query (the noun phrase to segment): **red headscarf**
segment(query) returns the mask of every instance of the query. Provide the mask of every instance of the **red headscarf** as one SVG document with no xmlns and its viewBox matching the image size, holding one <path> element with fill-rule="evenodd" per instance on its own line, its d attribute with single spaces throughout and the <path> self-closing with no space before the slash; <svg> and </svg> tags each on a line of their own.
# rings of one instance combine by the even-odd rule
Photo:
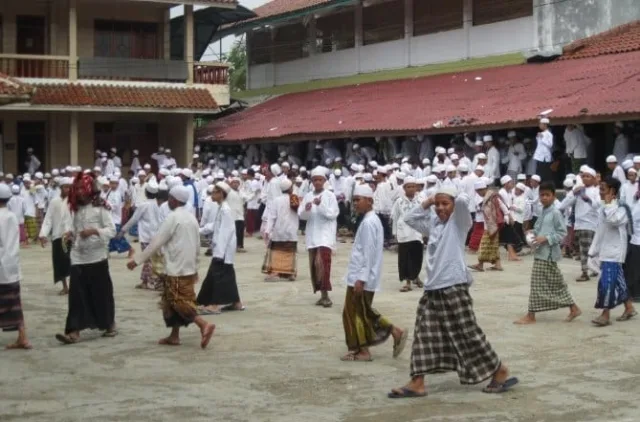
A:
<svg viewBox="0 0 640 422">
<path fill-rule="evenodd" d="M 68 202 L 71 210 L 75 213 L 78 209 L 78 199 L 82 197 L 89 199 L 89 202 L 94 202 L 99 196 L 99 192 L 95 185 L 95 175 L 92 173 L 78 173 L 70 189 Z"/>
</svg>

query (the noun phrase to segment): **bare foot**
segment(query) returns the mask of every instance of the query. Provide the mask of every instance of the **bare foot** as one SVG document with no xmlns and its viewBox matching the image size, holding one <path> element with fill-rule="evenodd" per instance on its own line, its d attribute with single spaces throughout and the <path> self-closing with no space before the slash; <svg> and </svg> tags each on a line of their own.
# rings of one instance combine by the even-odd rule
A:
<svg viewBox="0 0 640 422">
<path fill-rule="evenodd" d="M 22 341 L 24 342 L 18 342 L 11 344 L 7 345 L 6 348 L 8 350 L 28 350 L 32 349 L 32 345 L 27 341 Z"/>
<path fill-rule="evenodd" d="M 360 353 L 349 352 L 341 358 L 341 361 L 346 361 L 353 362 L 360 361 L 364 362 L 368 362 L 372 361 L 371 355 L 368 353 L 358 352 Z"/>
<path fill-rule="evenodd" d="M 64 296 L 69 294 L 69 292 L 68 288 L 64 288 L 58 293 L 60 296 Z"/>
<path fill-rule="evenodd" d="M 522 261 L 522 259 L 516 256 L 517 257 L 511 257 L 510 256 L 509 261 Z"/>
<path fill-rule="evenodd" d="M 571 322 L 575 319 L 579 317 L 582 313 L 580 309 L 578 309 L 575 311 L 570 312 L 568 316 L 566 317 L 565 322 Z"/>
<path fill-rule="evenodd" d="M 209 324 L 201 331 L 202 337 L 201 344 L 201 348 L 204 349 L 207 347 L 213 335 L 215 328 L 215 324 Z"/>
<path fill-rule="evenodd" d="M 158 344 L 161 345 L 176 346 L 180 346 L 181 344 L 180 340 L 178 337 L 177 339 L 170 336 L 169 337 L 163 338 L 158 341 Z"/>
<path fill-rule="evenodd" d="M 536 322 L 535 317 L 533 317 L 533 318 L 528 315 L 527 315 L 516 321 L 514 321 L 514 324 L 519 325 L 526 325 L 535 324 Z"/>
</svg>

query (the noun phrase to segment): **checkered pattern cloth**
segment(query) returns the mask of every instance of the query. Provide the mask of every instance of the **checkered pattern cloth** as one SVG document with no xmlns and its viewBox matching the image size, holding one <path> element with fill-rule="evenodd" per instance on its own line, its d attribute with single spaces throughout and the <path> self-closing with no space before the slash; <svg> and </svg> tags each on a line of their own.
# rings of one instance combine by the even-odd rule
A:
<svg viewBox="0 0 640 422">
<path fill-rule="evenodd" d="M 446 288 L 424 292 L 418 306 L 415 327 L 411 358 L 411 377 L 450 371 L 457 371 L 461 384 L 477 384 L 489 379 L 497 372 L 501 364 L 500 360 L 477 323 L 472 306 L 473 301 L 469 293 L 467 284 L 460 284 Z"/>
<path fill-rule="evenodd" d="M 528 311 L 534 313 L 558 309 L 571 306 L 574 302 L 561 272 L 556 262 L 538 259 L 534 259 L 531 276 L 531 285 L 530 289 Z"/>
<path fill-rule="evenodd" d="M 592 242 L 595 235 L 595 231 L 585 230 L 575 230 L 575 236 L 578 241 L 580 256 L 581 269 L 583 273 L 587 273 L 589 269 L 587 264 L 588 260 L 588 252 Z"/>
</svg>

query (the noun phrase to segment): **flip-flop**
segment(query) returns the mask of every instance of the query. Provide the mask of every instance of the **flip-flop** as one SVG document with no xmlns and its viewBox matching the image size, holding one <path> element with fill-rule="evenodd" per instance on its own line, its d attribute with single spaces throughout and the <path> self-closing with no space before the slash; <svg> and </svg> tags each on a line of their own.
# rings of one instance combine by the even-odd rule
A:
<svg viewBox="0 0 640 422">
<path fill-rule="evenodd" d="M 484 272 L 485 270 L 478 267 L 474 265 L 471 265 L 467 266 L 468 268 L 478 272 Z"/>
<path fill-rule="evenodd" d="M 30 350 L 34 347 L 29 343 L 28 342 L 23 344 L 14 343 L 9 345 L 4 348 L 7 350 Z"/>
<path fill-rule="evenodd" d="M 591 321 L 592 323 L 593 324 L 598 327 L 604 327 L 609 326 L 612 324 L 610 320 L 607 320 L 603 318 L 599 317 L 597 318 L 596 318 Z"/>
<path fill-rule="evenodd" d="M 374 360 L 372 358 L 369 354 L 369 357 L 365 359 L 366 358 L 360 358 L 356 357 L 359 356 L 356 354 L 350 353 L 340 358 L 341 361 L 346 362 L 370 362 Z"/>
<path fill-rule="evenodd" d="M 503 268 L 489 267 L 488 270 L 491 271 L 504 271 L 504 269 Z"/>
<path fill-rule="evenodd" d="M 207 329 L 205 333 L 202 337 L 201 343 L 201 347 L 202 349 L 206 349 L 214 333 L 216 326 L 212 323 Z"/>
<path fill-rule="evenodd" d="M 240 308 L 236 308 L 232 305 L 227 305 L 223 307 L 222 306 L 221 311 L 227 311 L 225 312 L 232 311 L 245 311 L 246 309 L 246 307 L 244 305 Z"/>
<path fill-rule="evenodd" d="M 111 338 L 116 337 L 118 334 L 117 330 L 113 330 L 109 331 L 105 331 L 102 335 L 102 337 Z"/>
<path fill-rule="evenodd" d="M 402 334 L 400 339 L 396 342 L 394 342 L 393 351 L 393 358 L 397 358 L 402 352 L 405 348 L 408 336 L 408 333 L 406 329 Z"/>
<path fill-rule="evenodd" d="M 197 311 L 198 315 L 218 315 L 222 313 L 220 310 L 215 310 L 217 311 L 206 309 L 200 309 Z"/>
<path fill-rule="evenodd" d="M 172 346 L 179 346 L 182 344 L 179 342 L 176 343 L 168 341 L 165 337 L 164 339 L 159 340 L 158 343 L 159 345 Z"/>
<path fill-rule="evenodd" d="M 78 340 L 71 337 L 67 335 L 63 334 L 56 334 L 55 338 L 60 342 L 65 345 L 68 345 L 76 343 Z"/>
<path fill-rule="evenodd" d="M 616 318 L 616 321 L 621 322 L 627 321 L 638 315 L 638 314 L 635 310 L 633 311 L 628 313 L 626 312 L 623 313 L 620 317 Z"/>
<path fill-rule="evenodd" d="M 502 383 L 498 383 L 495 379 L 490 382 L 487 386 L 483 388 L 482 392 L 489 394 L 498 394 L 503 393 L 507 391 L 511 388 L 515 386 L 520 381 L 515 377 L 511 377 L 513 378 L 509 378 Z"/>
<path fill-rule="evenodd" d="M 399 393 L 395 391 L 392 391 L 388 393 L 388 398 L 393 399 L 413 398 L 417 398 L 426 397 L 427 393 L 426 392 L 420 393 L 416 392 L 405 387 L 403 387 L 400 389 L 403 393 Z"/>
</svg>

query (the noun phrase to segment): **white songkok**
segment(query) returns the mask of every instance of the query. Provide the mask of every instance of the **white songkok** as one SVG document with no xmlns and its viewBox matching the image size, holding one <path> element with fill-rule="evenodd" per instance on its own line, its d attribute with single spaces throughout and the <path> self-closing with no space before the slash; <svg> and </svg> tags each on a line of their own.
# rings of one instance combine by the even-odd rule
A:
<svg viewBox="0 0 640 422">
<path fill-rule="evenodd" d="M 622 164 L 623 169 L 627 170 L 628 169 L 632 167 L 633 167 L 634 164 L 632 160 L 628 159 L 629 160 L 625 160 Z"/>
<path fill-rule="evenodd" d="M 520 190 L 524 192 L 526 190 L 526 186 L 522 183 L 517 183 L 515 187 L 515 188 Z"/>
<path fill-rule="evenodd" d="M 149 164 L 145 164 L 143 167 L 144 169 L 148 171 L 149 170 L 151 169 L 151 165 Z M 163 170 L 162 168 L 161 170 Z"/>
<path fill-rule="evenodd" d="M 524 174 L 518 174 L 517 176 L 517 180 L 519 181 L 526 180 L 526 175 Z"/>
<path fill-rule="evenodd" d="M 458 194 L 458 191 L 456 187 L 452 185 L 443 185 L 436 191 L 436 195 L 441 194 L 443 194 L 456 198 Z"/>
<path fill-rule="evenodd" d="M 150 193 L 153 194 L 157 193 L 159 188 L 157 183 L 152 180 L 153 181 L 148 182 L 145 187 L 145 190 Z"/>
<path fill-rule="evenodd" d="M 182 169 L 180 173 L 181 174 L 188 179 L 192 179 L 191 178 L 193 175 L 193 173 L 191 169 L 185 168 L 186 169 Z"/>
<path fill-rule="evenodd" d="M 447 164 L 446 171 L 447 173 L 452 172 L 456 172 L 457 170 L 455 166 L 451 164 L 449 164 L 448 166 Z"/>
<path fill-rule="evenodd" d="M 506 175 L 500 179 L 501 186 L 502 184 L 503 186 L 512 181 L 512 178 L 510 176 Z"/>
<path fill-rule="evenodd" d="M 637 170 L 634 168 L 632 167 L 628 169 L 627 172 L 628 173 L 632 173 L 637 174 Z"/>
<path fill-rule="evenodd" d="M 469 171 L 469 169 L 467 165 L 465 164 L 460 164 L 457 169 L 458 169 L 459 172 L 461 172 L 465 173 Z"/>
<path fill-rule="evenodd" d="M 340 177 L 342 175 L 342 171 L 339 169 L 335 169 L 334 171 L 334 175 L 338 177 Z"/>
<path fill-rule="evenodd" d="M 225 193 L 229 193 L 231 189 L 231 188 L 227 183 L 223 182 L 219 182 L 215 184 L 215 187 L 225 192 Z"/>
<path fill-rule="evenodd" d="M 139 184 L 140 181 L 138 177 L 132 177 L 131 179 L 131 183 L 135 185 L 138 184 Z"/>
<path fill-rule="evenodd" d="M 373 160 L 369 162 L 369 166 L 372 168 L 376 168 L 378 167 L 378 163 L 375 161 Z"/>
<path fill-rule="evenodd" d="M 409 176 L 404 179 L 404 185 L 413 184 L 417 183 L 417 182 L 416 178 L 412 176 Z"/>
<path fill-rule="evenodd" d="M 284 167 L 289 168 L 290 168 L 290 164 L 287 162 L 283 162 L 282 165 L 283 169 Z"/>
<path fill-rule="evenodd" d="M 573 180 L 575 180 L 577 178 L 575 174 L 570 173 L 566 175 L 566 179 Z"/>
<path fill-rule="evenodd" d="M 475 169 L 475 171 L 480 171 L 484 172 L 484 166 L 481 165 L 477 165 Z"/>
<path fill-rule="evenodd" d="M 168 186 L 165 180 L 161 180 L 159 184 L 158 185 L 158 190 L 161 191 L 168 191 Z"/>
<path fill-rule="evenodd" d="M 100 172 L 102 171 L 100 167 L 97 166 L 93 168 L 93 171 L 96 172 Z"/>
<path fill-rule="evenodd" d="M 596 171 L 593 169 L 589 167 L 583 171 L 583 173 L 591 175 L 593 177 L 597 176 L 596 175 Z"/>
<path fill-rule="evenodd" d="M 295 182 L 298 183 L 302 183 L 304 180 L 301 176 L 297 176 L 295 179 Z"/>
<path fill-rule="evenodd" d="M 446 149 L 442 147 L 437 147 L 435 150 L 436 154 L 438 155 L 442 154 L 446 154 Z"/>
<path fill-rule="evenodd" d="M 62 177 L 64 178 L 60 178 L 60 182 L 58 183 L 62 186 L 67 185 L 72 185 L 73 183 L 73 179 L 70 177 Z"/>
<path fill-rule="evenodd" d="M 314 168 L 311 173 L 311 177 L 321 177 L 326 178 L 326 169 L 323 167 L 319 166 L 315 168 Z"/>
<path fill-rule="evenodd" d="M 476 156 L 479 160 L 481 159 L 485 160 L 487 159 L 487 155 L 484 153 L 480 153 Z"/>
<path fill-rule="evenodd" d="M 36 172 L 34 176 L 37 179 L 41 179 L 45 176 L 42 175 L 44 174 L 40 172 Z"/>
<path fill-rule="evenodd" d="M 574 185 L 574 181 L 570 179 L 565 179 L 563 183 L 563 186 L 568 189 L 573 187 Z"/>
<path fill-rule="evenodd" d="M 20 192 L 20 186 L 14 184 L 14 185 L 11 186 L 11 192 L 14 194 L 19 194 Z"/>
<path fill-rule="evenodd" d="M 539 183 L 541 182 L 541 177 L 538 175 L 534 175 L 530 178 L 533 180 Z M 595 174 L 594 175 L 595 177 Z"/>
<path fill-rule="evenodd" d="M 492 142 L 493 140 L 493 139 L 492 135 L 484 135 L 483 140 L 483 142 Z"/>
<path fill-rule="evenodd" d="M 112 182 L 119 182 L 119 178 L 117 176 L 113 175 L 114 176 L 109 177 L 109 181 Z"/>
<path fill-rule="evenodd" d="M 271 173 L 275 176 L 279 176 L 282 172 L 281 167 L 277 164 L 272 164 L 270 167 L 270 169 Z"/>
<path fill-rule="evenodd" d="M 185 186 L 179 185 L 171 188 L 168 194 L 179 202 L 185 204 L 189 201 L 189 197 L 190 195 L 189 190 L 190 189 Z"/>
<path fill-rule="evenodd" d="M 613 155 L 609 155 L 606 159 L 606 163 L 617 163 L 617 158 Z"/>
<path fill-rule="evenodd" d="M 280 183 L 280 188 L 282 192 L 286 192 L 287 191 L 291 188 L 293 184 L 290 179 L 283 179 Z"/>
<path fill-rule="evenodd" d="M 426 181 L 428 183 L 437 183 L 438 181 L 438 180 L 437 176 L 436 176 L 432 174 L 432 175 L 427 176 Z"/>
<path fill-rule="evenodd" d="M 541 118 L 540 121 L 541 124 L 547 124 L 547 126 L 550 122 L 549 118 L 543 117 L 545 118 Z"/>
<path fill-rule="evenodd" d="M 165 177 L 170 175 L 170 171 L 168 169 L 164 168 L 163 168 L 159 170 L 159 174 L 165 176 Z"/>
<path fill-rule="evenodd" d="M 474 190 L 479 190 L 488 188 L 487 187 L 487 185 L 485 181 L 483 180 L 479 180 L 474 183 Z"/>
<path fill-rule="evenodd" d="M 451 160 L 459 160 L 459 156 L 458 155 L 454 153 L 455 154 L 451 154 L 450 157 Z"/>
<path fill-rule="evenodd" d="M 427 158 L 426 158 L 422 160 L 422 164 L 425 165 L 426 165 L 430 164 L 430 160 Z"/>
<path fill-rule="evenodd" d="M 509 131 L 507 136 L 510 138 L 515 138 L 517 136 L 515 131 Z"/>
<path fill-rule="evenodd" d="M 0 199 L 6 200 L 11 198 L 12 196 L 12 192 L 10 187 L 6 184 L 0 184 Z"/>
<path fill-rule="evenodd" d="M 353 196 L 356 197 L 356 196 L 366 198 L 373 198 L 374 194 L 374 193 L 371 187 L 367 184 L 361 184 L 356 186 L 355 185 Z"/>
<path fill-rule="evenodd" d="M 210 185 L 213 184 L 213 183 L 215 179 L 213 176 L 210 175 L 205 178 L 206 183 Z"/>
</svg>

